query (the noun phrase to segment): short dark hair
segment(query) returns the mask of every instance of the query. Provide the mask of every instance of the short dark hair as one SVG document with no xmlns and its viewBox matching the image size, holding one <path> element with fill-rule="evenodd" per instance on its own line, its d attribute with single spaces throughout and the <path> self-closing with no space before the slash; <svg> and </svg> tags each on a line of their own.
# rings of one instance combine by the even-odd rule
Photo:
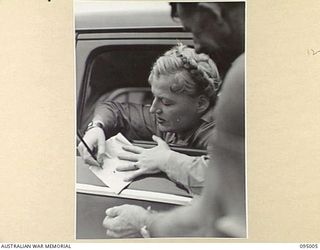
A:
<svg viewBox="0 0 320 250">
<path fill-rule="evenodd" d="M 199 3 L 200 2 L 170 2 L 171 10 L 171 16 L 173 19 L 178 18 L 179 18 L 177 11 L 177 5 L 179 4 L 183 4 L 184 6 L 196 8 Z M 217 2 L 222 8 L 224 10 L 228 9 L 229 10 L 234 9 L 232 8 L 243 7 L 245 4 L 245 2 Z"/>
<path fill-rule="evenodd" d="M 184 6 L 193 7 L 197 7 L 198 3 L 199 2 L 171 2 L 169 3 L 171 7 L 171 16 L 173 19 L 178 18 L 179 18 L 177 11 L 177 5 L 179 4 L 183 4 Z"/>
<path fill-rule="evenodd" d="M 169 3 L 171 7 L 171 18 L 173 18 L 173 19 L 178 17 L 177 12 L 177 3 L 175 2 L 171 2 Z"/>
</svg>

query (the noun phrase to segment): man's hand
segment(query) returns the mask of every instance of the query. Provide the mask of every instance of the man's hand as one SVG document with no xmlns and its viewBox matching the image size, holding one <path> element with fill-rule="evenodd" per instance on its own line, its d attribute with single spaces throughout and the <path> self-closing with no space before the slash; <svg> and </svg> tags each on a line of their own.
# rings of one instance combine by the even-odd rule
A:
<svg viewBox="0 0 320 250">
<path fill-rule="evenodd" d="M 151 213 L 147 210 L 141 207 L 133 205 L 121 205 L 123 206 L 118 206 L 110 208 L 106 210 L 106 216 L 103 222 L 103 225 L 106 229 L 106 235 L 110 237 L 117 238 L 132 238 L 141 237 L 140 230 L 142 227 L 149 224 L 151 220 Z"/>
<path fill-rule="evenodd" d="M 93 151 L 94 148 L 97 148 L 97 158 L 98 162 L 94 160 L 82 142 L 78 145 L 78 150 L 84 161 L 86 163 L 90 165 L 99 166 L 103 163 L 103 159 L 105 151 L 105 136 L 104 131 L 100 128 L 98 126 L 87 131 L 83 138 L 84 140 L 87 144 L 89 148 Z"/>
<path fill-rule="evenodd" d="M 119 159 L 126 160 L 134 162 L 124 166 L 120 166 L 116 169 L 119 171 L 124 171 L 135 170 L 130 176 L 125 179 L 125 181 L 130 181 L 135 178 L 141 175 L 146 174 L 152 174 L 157 173 L 164 170 L 165 165 L 169 157 L 170 149 L 166 142 L 157 136 L 153 136 L 152 139 L 159 144 L 155 147 L 150 149 L 145 149 L 140 147 L 134 146 L 123 146 L 123 149 L 129 153 L 127 154 L 123 154 L 118 156 Z"/>
</svg>

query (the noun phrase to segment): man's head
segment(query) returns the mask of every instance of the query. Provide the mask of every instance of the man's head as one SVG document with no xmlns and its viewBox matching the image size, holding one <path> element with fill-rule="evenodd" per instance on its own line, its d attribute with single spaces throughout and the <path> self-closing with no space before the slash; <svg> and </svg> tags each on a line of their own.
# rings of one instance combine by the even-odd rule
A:
<svg viewBox="0 0 320 250">
<path fill-rule="evenodd" d="M 244 51 L 245 13 L 245 2 L 222 2 L 212 3 L 200 2 L 198 3 L 171 3 L 172 10 L 171 14 L 173 18 L 179 18 L 185 29 L 193 33 L 195 48 L 198 53 L 205 53 L 211 56 L 219 66 L 220 62 L 225 63 L 230 63 Z"/>
<path fill-rule="evenodd" d="M 164 132 L 173 132 L 182 133 L 191 129 L 198 125 L 201 117 L 209 108 L 215 104 L 217 93 L 221 84 L 220 76 L 215 64 L 207 55 L 195 53 L 194 49 L 185 46 L 180 44 L 167 52 L 156 61 L 150 74 L 149 81 L 154 96 L 154 100 L 149 112 L 155 113 L 160 130 Z"/>
</svg>

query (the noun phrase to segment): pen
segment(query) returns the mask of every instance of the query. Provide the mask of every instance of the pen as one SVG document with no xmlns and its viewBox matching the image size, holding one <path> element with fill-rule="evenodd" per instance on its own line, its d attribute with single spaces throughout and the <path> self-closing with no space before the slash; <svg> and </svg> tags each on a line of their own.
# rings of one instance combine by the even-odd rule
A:
<svg viewBox="0 0 320 250">
<path fill-rule="evenodd" d="M 82 137 L 79 131 L 77 131 L 77 135 L 81 142 L 83 143 L 87 150 L 90 154 L 94 160 L 98 162 L 96 157 L 93 153 L 92 151 Z"/>
</svg>

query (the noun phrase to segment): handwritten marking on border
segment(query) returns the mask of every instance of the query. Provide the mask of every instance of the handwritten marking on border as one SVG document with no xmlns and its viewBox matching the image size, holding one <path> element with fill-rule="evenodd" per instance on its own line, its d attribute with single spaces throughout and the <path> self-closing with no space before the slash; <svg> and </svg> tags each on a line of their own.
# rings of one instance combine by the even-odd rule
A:
<svg viewBox="0 0 320 250">
<path fill-rule="evenodd" d="M 308 55 L 313 55 L 311 56 L 320 55 L 320 50 L 309 49 L 307 52 Z"/>
</svg>

